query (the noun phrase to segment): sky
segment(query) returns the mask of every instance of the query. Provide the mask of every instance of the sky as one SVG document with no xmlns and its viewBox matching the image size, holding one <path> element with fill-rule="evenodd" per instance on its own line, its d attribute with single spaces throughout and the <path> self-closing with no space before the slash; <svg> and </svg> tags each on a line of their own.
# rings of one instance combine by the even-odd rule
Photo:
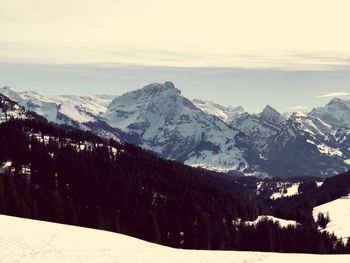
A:
<svg viewBox="0 0 350 263">
<path fill-rule="evenodd" d="M 307 109 L 324 104 L 334 96 L 350 99 L 350 37 L 348 33 L 350 2 L 346 0 L 263 0 L 218 0 L 214 1 L 192 0 L 59 0 L 10 0 L 0 0 L 0 86 L 8 85 L 20 90 L 34 90 L 45 94 L 85 94 L 102 93 L 121 94 L 126 91 L 136 89 L 152 82 L 172 81 L 189 98 L 209 99 L 225 105 L 241 104 L 249 111 L 258 112 L 268 103 L 282 112 L 292 108 Z"/>
</svg>

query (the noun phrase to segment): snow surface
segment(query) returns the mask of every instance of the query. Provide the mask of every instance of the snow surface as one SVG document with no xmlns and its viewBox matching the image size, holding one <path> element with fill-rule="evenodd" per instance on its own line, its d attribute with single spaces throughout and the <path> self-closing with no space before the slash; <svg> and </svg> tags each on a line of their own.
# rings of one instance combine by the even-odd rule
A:
<svg viewBox="0 0 350 263">
<path fill-rule="evenodd" d="M 293 183 L 291 186 L 286 188 L 286 193 L 284 193 L 284 187 L 282 187 L 280 191 L 272 194 L 270 197 L 270 199 L 277 199 L 279 198 L 293 196 L 299 194 L 298 189 L 300 183 Z"/>
<path fill-rule="evenodd" d="M 317 187 L 321 187 L 322 186 L 324 182 L 322 181 L 317 181 L 316 183 Z"/>
<path fill-rule="evenodd" d="M 203 111 L 207 113 L 215 116 L 221 119 L 225 122 L 228 123 L 233 120 L 234 117 L 245 112 L 244 108 L 241 106 L 236 105 L 232 106 L 228 106 L 228 107 L 220 105 L 212 101 L 208 101 L 195 99 L 191 102 L 193 102 L 195 106 L 199 108 Z"/>
<path fill-rule="evenodd" d="M 326 215 L 328 212 L 331 221 L 327 225 L 325 231 L 333 233 L 339 238 L 347 239 L 350 235 L 350 195 L 349 195 L 321 205 L 313 208 L 313 215 L 315 222 L 317 219 L 317 217 L 320 212 Z"/>
<path fill-rule="evenodd" d="M 307 138 L 307 142 L 311 144 L 316 145 L 320 153 L 331 156 L 337 156 L 342 157 L 343 155 L 343 154 L 339 149 L 335 149 L 324 144 L 323 143 L 319 144 L 316 143 L 308 139 Z M 346 163 L 346 159 L 344 162 Z"/>
<path fill-rule="evenodd" d="M 150 243 L 124 235 L 108 232 L 84 228 L 32 220 L 0 215 L 0 262 L 23 262 L 27 263 L 36 262 L 48 262 L 52 263 L 67 262 L 91 262 L 95 263 L 99 262 L 152 263 L 163 263 L 167 262 L 172 263 L 200 263 L 227 263 L 253 263 L 257 262 L 268 263 L 293 262 L 341 263 L 350 262 L 350 255 L 322 255 L 300 254 L 288 254 L 253 252 L 223 251 L 210 251 L 188 250 L 175 249 Z"/>
<path fill-rule="evenodd" d="M 243 223 L 251 225 L 255 225 L 261 221 L 265 220 L 269 220 L 277 223 L 282 227 L 280 228 L 285 228 L 289 226 L 297 226 L 298 224 L 296 221 L 292 220 L 287 220 L 283 219 L 268 215 L 260 215 L 262 216 L 258 216 L 258 218 L 254 221 L 246 221 Z"/>
</svg>

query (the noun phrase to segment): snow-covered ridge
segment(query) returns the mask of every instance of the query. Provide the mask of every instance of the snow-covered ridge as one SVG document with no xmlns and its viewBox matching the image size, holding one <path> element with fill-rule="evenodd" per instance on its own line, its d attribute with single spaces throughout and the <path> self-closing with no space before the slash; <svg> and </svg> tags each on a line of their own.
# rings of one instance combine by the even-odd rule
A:
<svg viewBox="0 0 350 263">
<path fill-rule="evenodd" d="M 124 235 L 108 232 L 59 224 L 0 215 L 0 249 L 1 253 L 0 258 L 0 262 L 17 262 L 22 263 L 41 262 L 64 263 L 69 262 L 73 263 L 80 262 L 106 262 L 141 263 L 149 262 L 156 263 L 170 262 L 175 263 L 183 263 L 190 262 L 195 263 L 216 262 L 220 263 L 231 262 L 239 263 L 248 262 L 253 263 L 257 262 L 268 263 L 293 262 L 346 263 L 350 261 L 350 255 L 321 255 L 299 254 L 288 254 L 253 252 L 227 251 L 208 251 L 175 249 L 150 243 Z"/>
<path fill-rule="evenodd" d="M 60 123 L 64 123 L 64 121 L 60 115 L 70 118 L 73 121 L 83 123 L 97 120 L 97 116 L 105 112 L 108 104 L 116 97 L 108 95 L 84 96 L 71 95 L 51 96 L 45 96 L 33 91 L 29 91 L 17 92 L 9 87 L 5 87 L 0 90 L 2 94 L 17 102 L 27 110 L 35 112 L 53 122 Z"/>
</svg>

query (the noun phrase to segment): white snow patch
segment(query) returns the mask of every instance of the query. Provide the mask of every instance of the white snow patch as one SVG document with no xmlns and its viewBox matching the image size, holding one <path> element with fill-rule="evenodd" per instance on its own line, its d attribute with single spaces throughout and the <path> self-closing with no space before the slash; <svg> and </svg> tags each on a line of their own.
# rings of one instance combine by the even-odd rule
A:
<svg viewBox="0 0 350 263">
<path fill-rule="evenodd" d="M 261 215 L 254 221 L 248 221 L 244 222 L 245 224 L 254 225 L 255 225 L 261 221 L 265 220 L 269 220 L 277 223 L 283 228 L 290 226 L 294 226 L 294 227 L 298 225 L 298 224 L 296 221 L 292 220 L 287 220 L 283 219 L 268 215 Z"/>
<path fill-rule="evenodd" d="M 297 183 L 293 183 L 290 187 L 286 188 L 286 192 L 284 192 L 284 188 L 282 188 L 280 192 L 273 193 L 270 197 L 270 199 L 277 199 L 279 198 L 293 196 L 299 194 L 298 189 L 298 188 L 300 184 L 299 182 Z"/>
<path fill-rule="evenodd" d="M 268 263 L 293 262 L 342 263 L 346 263 L 350 262 L 350 255 L 327 255 L 293 254 L 229 251 L 208 251 L 175 249 L 150 243 L 124 235 L 108 232 L 84 228 L 26 219 L 0 215 L 0 249 L 1 253 L 0 262 L 23 262 L 27 263 L 38 262 L 52 262 L 50 263 L 67 262 L 91 262 L 95 263 L 102 262 L 142 263 L 147 262 L 159 263 L 168 262 L 175 263 L 196 262 L 227 263 L 231 262 L 240 263 L 246 262 L 253 263 L 257 262 Z"/>
<path fill-rule="evenodd" d="M 323 184 L 323 182 L 321 181 L 319 182 L 318 180 L 316 183 L 317 187 L 321 187 Z"/>
<path fill-rule="evenodd" d="M 322 153 L 326 155 L 333 156 L 337 156 L 342 157 L 343 155 L 343 153 L 338 149 L 332 148 L 322 143 L 323 144 L 317 144 L 314 142 L 308 139 L 307 138 L 307 142 L 311 144 L 316 145 L 320 153 Z"/>
<path fill-rule="evenodd" d="M 318 148 L 321 153 L 331 156 L 337 156 L 342 157 L 343 155 L 343 154 L 339 149 L 335 149 L 328 146 L 324 144 L 319 144 L 321 145 L 317 145 Z"/>
<path fill-rule="evenodd" d="M 8 170 L 12 165 L 12 161 L 7 161 L 3 163 L 0 165 L 0 173 L 2 173 Z"/>
</svg>

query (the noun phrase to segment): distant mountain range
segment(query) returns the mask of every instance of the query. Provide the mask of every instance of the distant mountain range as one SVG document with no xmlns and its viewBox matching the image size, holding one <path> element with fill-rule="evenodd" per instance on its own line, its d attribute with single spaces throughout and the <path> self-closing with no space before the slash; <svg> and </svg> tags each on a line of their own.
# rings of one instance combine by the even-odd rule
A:
<svg viewBox="0 0 350 263">
<path fill-rule="evenodd" d="M 213 102 L 186 99 L 172 82 L 149 84 L 140 89 L 117 96 L 104 95 L 94 96 L 46 96 L 33 92 L 17 92 L 8 86 L 0 89 L 2 105 L 7 98 L 13 101 L 12 108 L 3 108 L 0 117 L 5 120 L 5 110 L 8 116 L 18 117 L 20 113 L 16 112 L 16 107 L 35 112 L 53 122 L 92 131 L 99 135 L 116 139 L 120 141 L 127 141 L 158 153 L 161 157 L 176 160 L 192 166 L 233 174 L 282 177 L 311 175 L 327 177 L 350 169 L 350 101 L 335 98 L 323 107 L 313 109 L 310 113 L 295 112 L 287 116 L 279 113 L 268 104 L 260 114 L 251 114 L 245 111 L 242 106 L 225 107 Z M 13 102 L 17 102 L 19 106 L 14 106 Z"/>
</svg>

